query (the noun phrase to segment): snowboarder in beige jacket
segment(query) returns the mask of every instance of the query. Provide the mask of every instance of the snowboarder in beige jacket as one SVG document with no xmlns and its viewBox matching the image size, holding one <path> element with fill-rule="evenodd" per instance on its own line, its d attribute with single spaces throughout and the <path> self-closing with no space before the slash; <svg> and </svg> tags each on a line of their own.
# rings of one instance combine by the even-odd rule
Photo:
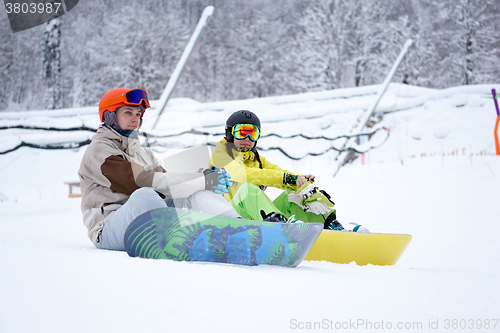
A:
<svg viewBox="0 0 500 333">
<path fill-rule="evenodd" d="M 143 89 L 116 88 L 106 93 L 99 104 L 99 113 L 102 123 L 84 154 L 78 174 L 81 181 L 83 221 L 88 230 L 88 236 L 98 248 L 114 250 L 125 250 L 123 238 L 128 225 L 138 216 L 153 209 L 166 207 L 187 208 L 215 215 L 239 217 L 235 210 L 220 194 L 229 192 L 230 184 L 229 179 L 230 175 L 223 169 L 210 168 L 201 172 L 178 174 L 166 172 L 152 151 L 141 146 L 137 132 L 142 124 L 142 118 L 145 110 L 150 106 L 147 94 Z"/>
</svg>

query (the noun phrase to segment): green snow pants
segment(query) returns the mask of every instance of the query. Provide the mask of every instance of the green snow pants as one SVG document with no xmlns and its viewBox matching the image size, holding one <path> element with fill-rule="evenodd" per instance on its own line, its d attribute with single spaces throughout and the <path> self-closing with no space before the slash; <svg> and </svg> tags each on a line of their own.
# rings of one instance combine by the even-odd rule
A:
<svg viewBox="0 0 500 333">
<path fill-rule="evenodd" d="M 294 215 L 296 219 L 306 222 L 324 223 L 327 217 L 328 216 L 319 215 L 309 212 L 305 212 L 302 207 L 292 202 L 288 202 L 288 195 L 291 191 L 291 189 L 287 189 L 273 201 L 256 185 L 252 183 L 246 183 L 241 185 L 236 194 L 231 201 L 231 203 L 235 210 L 245 219 L 262 220 L 261 209 L 267 215 L 272 212 L 284 215 L 287 219 Z M 334 219 L 336 218 L 336 210 L 332 211 Z"/>
</svg>

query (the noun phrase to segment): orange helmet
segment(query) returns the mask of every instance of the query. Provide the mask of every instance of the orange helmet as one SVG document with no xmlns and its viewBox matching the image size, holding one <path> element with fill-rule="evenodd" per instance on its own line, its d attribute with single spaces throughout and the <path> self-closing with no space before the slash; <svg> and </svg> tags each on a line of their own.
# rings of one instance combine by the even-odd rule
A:
<svg viewBox="0 0 500 333">
<path fill-rule="evenodd" d="M 104 111 L 114 112 L 119 107 L 127 105 L 137 106 L 141 106 L 145 109 L 150 107 L 147 91 L 140 89 L 117 88 L 109 91 L 103 95 L 99 104 L 99 114 L 101 122 L 105 121 L 104 120 Z"/>
</svg>

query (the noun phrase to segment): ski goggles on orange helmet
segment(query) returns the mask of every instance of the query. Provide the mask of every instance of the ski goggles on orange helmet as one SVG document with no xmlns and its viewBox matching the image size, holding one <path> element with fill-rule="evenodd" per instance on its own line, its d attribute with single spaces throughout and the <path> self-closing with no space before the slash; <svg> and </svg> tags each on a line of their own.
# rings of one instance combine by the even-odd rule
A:
<svg viewBox="0 0 500 333">
<path fill-rule="evenodd" d="M 253 142 L 257 141 L 260 137 L 260 130 L 258 126 L 251 124 L 237 124 L 233 126 L 232 130 L 232 134 L 234 138 L 239 140 L 243 140 L 247 137 Z"/>
<path fill-rule="evenodd" d="M 146 108 L 150 108 L 150 105 L 147 92 L 145 90 L 137 88 L 139 89 L 134 89 L 127 92 L 121 95 L 106 100 L 101 102 L 100 108 L 105 108 L 116 104 L 123 103 L 126 105 L 138 106 L 140 105 Z"/>
</svg>

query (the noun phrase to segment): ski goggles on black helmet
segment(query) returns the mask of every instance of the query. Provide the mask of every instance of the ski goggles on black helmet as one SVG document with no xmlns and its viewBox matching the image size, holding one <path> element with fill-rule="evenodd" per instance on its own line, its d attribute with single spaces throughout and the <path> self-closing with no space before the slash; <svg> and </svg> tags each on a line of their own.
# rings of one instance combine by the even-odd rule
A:
<svg viewBox="0 0 500 333">
<path fill-rule="evenodd" d="M 242 140 L 243 140 L 247 137 L 253 142 L 257 141 L 260 137 L 260 130 L 258 126 L 251 124 L 237 124 L 232 127 L 232 132 L 231 132 L 235 139 Z"/>
</svg>

